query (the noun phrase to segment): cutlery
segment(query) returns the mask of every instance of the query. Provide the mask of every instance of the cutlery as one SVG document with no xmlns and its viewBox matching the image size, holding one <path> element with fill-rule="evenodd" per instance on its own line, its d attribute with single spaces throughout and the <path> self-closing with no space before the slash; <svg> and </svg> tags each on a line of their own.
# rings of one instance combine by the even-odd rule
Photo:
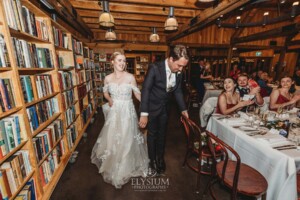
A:
<svg viewBox="0 0 300 200">
<path fill-rule="evenodd" d="M 285 149 L 291 149 L 289 148 L 294 149 L 298 148 L 297 147 L 296 145 L 292 144 L 288 145 L 276 146 L 272 148 L 274 149 L 280 150 Z"/>
<path fill-rule="evenodd" d="M 297 147 L 295 146 L 290 146 L 292 147 L 279 148 L 275 149 L 278 150 L 284 150 L 293 149 L 297 149 Z"/>
</svg>

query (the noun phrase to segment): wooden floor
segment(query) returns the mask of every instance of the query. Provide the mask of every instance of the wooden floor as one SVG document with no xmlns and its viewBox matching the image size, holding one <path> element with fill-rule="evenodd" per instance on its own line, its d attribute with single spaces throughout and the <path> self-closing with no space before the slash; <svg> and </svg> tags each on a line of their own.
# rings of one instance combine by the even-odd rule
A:
<svg viewBox="0 0 300 200">
<path fill-rule="evenodd" d="M 186 200 L 201 199 L 202 195 L 195 195 L 196 174 L 188 168 L 182 166 L 185 150 L 186 139 L 179 118 L 179 114 L 175 105 L 172 105 L 169 122 L 166 143 L 166 152 L 165 157 L 167 168 L 165 176 L 157 178 L 147 178 L 147 180 L 156 181 L 156 185 L 164 185 L 157 191 L 142 191 L 134 188 L 142 178 L 133 180 L 133 179 L 120 189 L 116 189 L 112 186 L 104 182 L 95 165 L 91 164 L 90 159 L 91 151 L 103 125 L 103 117 L 101 109 L 95 117 L 95 122 L 87 128 L 88 137 L 82 139 L 77 148 L 79 152 L 77 161 L 73 164 L 69 163 L 58 184 L 51 197 L 52 200 L 170 200 Z M 202 176 L 201 185 L 201 191 L 203 191 L 209 179 L 207 176 Z M 198 119 L 198 112 L 199 108 L 195 108 L 190 114 L 192 119 Z M 222 198 L 219 199 L 229 199 L 222 190 L 216 189 Z M 202 198 L 210 200 L 212 198 L 208 197 Z"/>
</svg>

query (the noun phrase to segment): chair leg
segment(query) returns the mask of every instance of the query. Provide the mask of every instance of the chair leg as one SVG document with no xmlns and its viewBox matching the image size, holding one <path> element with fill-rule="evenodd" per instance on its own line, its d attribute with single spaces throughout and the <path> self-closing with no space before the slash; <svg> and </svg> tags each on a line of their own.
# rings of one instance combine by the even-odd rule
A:
<svg viewBox="0 0 300 200">
<path fill-rule="evenodd" d="M 264 195 L 263 194 L 261 199 L 263 200 L 266 200 L 267 194 L 266 192 Z"/>
<path fill-rule="evenodd" d="M 187 150 L 185 156 L 184 161 L 182 165 L 182 167 L 184 167 L 187 161 L 188 153 L 189 155 L 189 150 Z"/>
</svg>

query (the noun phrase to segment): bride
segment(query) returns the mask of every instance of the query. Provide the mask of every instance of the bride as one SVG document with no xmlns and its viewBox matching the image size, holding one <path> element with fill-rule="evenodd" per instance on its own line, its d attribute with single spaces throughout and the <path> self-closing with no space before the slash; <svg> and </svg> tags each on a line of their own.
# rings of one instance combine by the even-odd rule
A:
<svg viewBox="0 0 300 200">
<path fill-rule="evenodd" d="M 114 72 L 105 77 L 103 90 L 104 96 L 108 101 L 108 103 L 103 105 L 103 110 L 105 118 L 105 123 L 93 148 L 91 156 L 91 162 L 97 166 L 105 181 L 118 188 L 127 183 L 131 177 L 146 176 L 148 165 L 148 159 L 147 148 L 143 136 L 138 127 L 137 115 L 132 100 L 132 91 L 136 97 L 140 102 L 141 95 L 139 90 L 136 85 L 136 81 L 133 75 L 125 71 L 126 65 L 126 59 L 124 55 L 119 52 L 113 53 L 111 58 L 114 70 Z"/>
</svg>

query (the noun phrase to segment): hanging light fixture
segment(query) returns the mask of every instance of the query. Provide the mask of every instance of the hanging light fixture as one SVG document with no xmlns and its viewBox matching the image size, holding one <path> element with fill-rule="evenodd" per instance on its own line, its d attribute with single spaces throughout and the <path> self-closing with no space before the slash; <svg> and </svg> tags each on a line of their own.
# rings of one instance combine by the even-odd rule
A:
<svg viewBox="0 0 300 200">
<path fill-rule="evenodd" d="M 159 42 L 160 40 L 159 35 L 158 35 L 155 27 L 152 27 L 152 34 L 151 34 L 149 39 L 151 43 L 152 42 Z"/>
<path fill-rule="evenodd" d="M 297 8 L 299 5 L 299 1 L 297 1 L 293 3 L 292 6 L 291 15 L 290 15 L 292 18 L 295 17 L 297 9 Z"/>
<path fill-rule="evenodd" d="M 174 7 L 171 6 L 169 11 L 169 15 L 167 20 L 166 21 L 164 27 L 165 25 L 165 30 L 171 31 L 173 30 L 177 30 L 178 28 L 178 23 L 174 15 Z"/>
<path fill-rule="evenodd" d="M 113 28 L 110 28 L 106 31 L 105 36 L 105 40 L 116 40 L 116 33 L 111 29 Z"/>
<path fill-rule="evenodd" d="M 238 16 L 236 18 L 236 26 L 234 27 L 239 28 L 239 26 L 241 22 L 241 18 L 242 17 Z"/>
<path fill-rule="evenodd" d="M 268 18 L 269 12 L 265 12 L 263 15 L 263 24 L 261 25 L 265 26 L 267 24 L 267 20 Z"/>
<path fill-rule="evenodd" d="M 109 2 L 106 0 L 104 0 L 102 1 L 103 13 L 102 12 L 99 18 L 99 23 L 101 26 L 108 27 L 113 27 L 115 23 L 114 24 L 114 19 L 112 15 L 110 13 L 109 6 Z"/>
</svg>

